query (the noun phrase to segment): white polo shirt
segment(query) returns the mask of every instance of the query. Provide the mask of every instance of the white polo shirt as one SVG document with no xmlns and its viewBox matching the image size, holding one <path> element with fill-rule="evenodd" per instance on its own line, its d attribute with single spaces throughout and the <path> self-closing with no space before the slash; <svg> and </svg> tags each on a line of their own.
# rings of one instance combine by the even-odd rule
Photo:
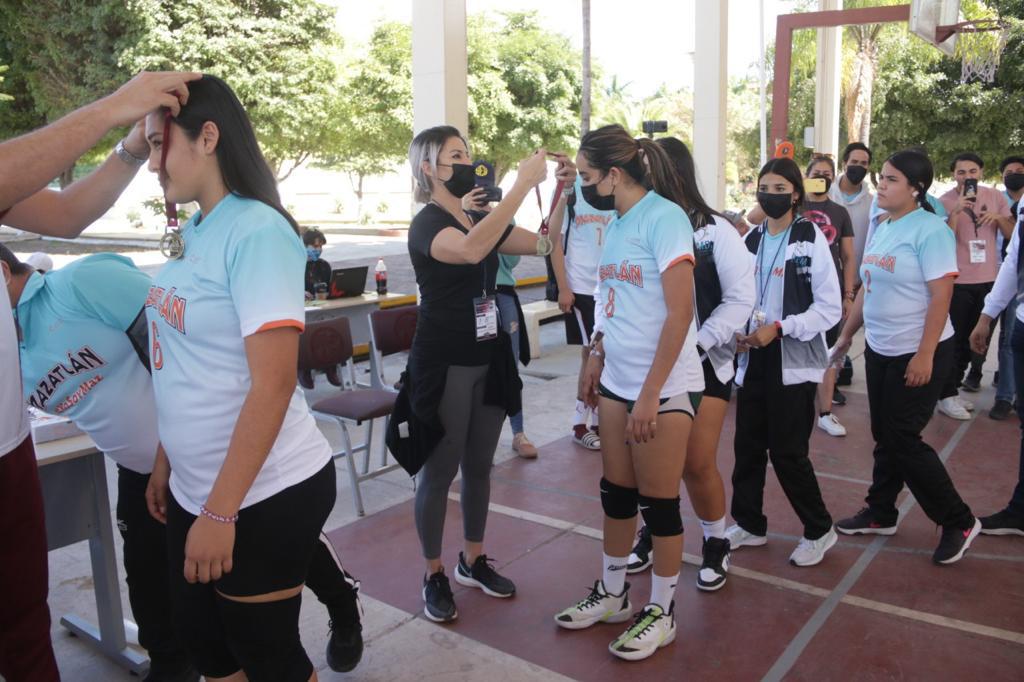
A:
<svg viewBox="0 0 1024 682">
<path fill-rule="evenodd" d="M 680 261 L 694 261 L 693 230 L 689 219 L 679 206 L 650 190 L 640 201 L 609 225 L 599 267 L 599 298 L 595 305 L 605 335 L 603 343 L 606 359 L 601 382 L 611 392 L 627 400 L 637 399 L 653 362 L 666 315 L 666 308 L 661 274 Z M 703 371 L 696 347 L 698 334 L 695 316 L 687 333 L 683 347 L 661 391 L 660 398 L 669 398 L 689 392 L 699 392 L 704 390 Z"/>
<path fill-rule="evenodd" d="M 150 339 L 150 354 L 157 405 L 160 437 L 172 465 L 171 488 L 176 500 L 190 513 L 197 514 L 209 495 L 225 459 L 240 412 L 252 383 L 243 339 L 251 334 L 285 325 L 304 329 L 304 272 L 306 255 L 301 241 L 281 214 L 259 201 L 228 195 L 204 218 L 197 213 L 181 229 L 186 245 L 184 258 L 166 263 L 157 276 L 146 302 Z M 298 386 L 291 397 L 279 434 L 241 506 L 246 508 L 316 474 L 332 456 L 327 441 L 318 429 Z"/>
</svg>

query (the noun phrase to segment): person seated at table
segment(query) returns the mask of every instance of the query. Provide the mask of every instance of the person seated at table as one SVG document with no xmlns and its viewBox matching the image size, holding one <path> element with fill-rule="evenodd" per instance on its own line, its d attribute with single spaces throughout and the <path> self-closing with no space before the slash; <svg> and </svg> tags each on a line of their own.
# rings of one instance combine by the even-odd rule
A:
<svg viewBox="0 0 1024 682">
<path fill-rule="evenodd" d="M 91 437 L 98 447 L 118 464 L 117 522 L 124 542 L 124 564 L 131 608 L 139 627 L 139 642 L 150 653 L 151 669 L 144 682 L 191 681 L 199 678 L 172 628 L 165 519 L 161 510 L 154 517 L 147 508 L 146 490 L 159 448 L 156 413 L 150 369 L 148 328 L 143 310 L 153 281 L 122 256 L 96 253 L 42 276 L 0 243 L 0 261 L 5 281 L 9 279 L 10 302 L 22 334 L 20 354 L 25 401 L 43 412 L 67 417 Z M 358 582 L 341 567 L 330 541 L 321 533 L 309 569 L 307 584 L 328 608 L 332 631 L 327 650 L 327 662 L 337 671 L 352 670 L 361 658 L 362 648 Z"/>
<path fill-rule="evenodd" d="M 325 236 L 318 228 L 307 228 L 301 236 L 305 247 L 307 260 L 305 270 L 305 300 L 311 300 L 315 298 L 317 284 L 322 284 L 329 286 L 332 275 L 332 268 L 329 262 L 321 258 L 322 252 L 326 242 Z"/>
</svg>

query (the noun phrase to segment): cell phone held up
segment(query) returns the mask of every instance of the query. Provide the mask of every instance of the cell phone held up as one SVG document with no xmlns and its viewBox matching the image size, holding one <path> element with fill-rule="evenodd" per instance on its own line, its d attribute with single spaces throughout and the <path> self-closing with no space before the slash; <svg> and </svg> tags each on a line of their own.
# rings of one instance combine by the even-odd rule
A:
<svg viewBox="0 0 1024 682">
<path fill-rule="evenodd" d="M 482 187 L 483 191 L 480 199 L 481 203 L 488 203 L 501 202 L 503 195 L 502 189 L 500 186 L 493 185 Z"/>
<path fill-rule="evenodd" d="M 813 194 L 822 194 L 826 192 L 826 182 L 824 178 L 820 177 L 814 177 L 812 178 L 808 178 L 804 180 L 804 188 L 805 192 Z"/>
<path fill-rule="evenodd" d="M 965 199 L 976 200 L 978 192 L 978 179 L 974 178 L 968 178 L 964 180 L 963 195 Z"/>
</svg>

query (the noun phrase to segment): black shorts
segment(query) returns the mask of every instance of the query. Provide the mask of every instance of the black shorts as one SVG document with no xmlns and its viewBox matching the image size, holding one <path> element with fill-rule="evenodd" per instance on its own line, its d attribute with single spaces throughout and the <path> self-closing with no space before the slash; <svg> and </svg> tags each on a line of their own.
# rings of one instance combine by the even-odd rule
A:
<svg viewBox="0 0 1024 682">
<path fill-rule="evenodd" d="M 592 295 L 580 294 L 574 294 L 574 301 L 573 308 L 568 314 L 564 316 L 566 333 L 566 342 L 570 345 L 589 345 L 592 337 L 595 319 L 595 300 Z"/>
<path fill-rule="evenodd" d="M 702 367 L 704 376 L 705 388 L 703 395 L 705 397 L 715 398 L 723 400 L 727 402 L 730 401 L 733 384 L 733 378 L 724 384 L 719 380 L 709 359 L 705 358 L 702 363 Z"/>
<path fill-rule="evenodd" d="M 334 505 L 336 494 L 336 471 L 332 460 L 316 474 L 264 500 L 239 511 L 235 529 L 232 571 L 213 583 L 219 593 L 232 596 L 251 596 L 287 589 L 304 583 L 308 566 L 320 532 Z M 167 511 L 168 557 L 173 583 L 186 590 L 208 587 L 200 584 L 186 584 L 183 575 L 185 542 L 190 528 L 197 518 L 181 507 L 171 494 Z"/>
<path fill-rule="evenodd" d="M 664 414 L 677 412 L 687 414 L 692 420 L 695 416 L 702 397 L 702 393 L 684 393 L 675 396 L 659 399 L 659 405 L 658 414 Z M 630 413 L 636 401 L 624 398 L 614 393 L 599 383 L 598 392 L 600 396 L 625 404 Z"/>
</svg>

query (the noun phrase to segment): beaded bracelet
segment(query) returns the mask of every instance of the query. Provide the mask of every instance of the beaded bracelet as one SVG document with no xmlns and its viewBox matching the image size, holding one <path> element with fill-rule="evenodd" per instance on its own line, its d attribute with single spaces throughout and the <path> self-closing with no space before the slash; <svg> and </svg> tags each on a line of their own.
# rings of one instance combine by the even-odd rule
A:
<svg viewBox="0 0 1024 682">
<path fill-rule="evenodd" d="M 200 505 L 200 515 L 204 516 L 212 520 L 222 523 L 228 524 L 237 522 L 239 517 L 237 513 L 229 516 L 224 516 L 211 512 L 204 505 Z"/>
</svg>

